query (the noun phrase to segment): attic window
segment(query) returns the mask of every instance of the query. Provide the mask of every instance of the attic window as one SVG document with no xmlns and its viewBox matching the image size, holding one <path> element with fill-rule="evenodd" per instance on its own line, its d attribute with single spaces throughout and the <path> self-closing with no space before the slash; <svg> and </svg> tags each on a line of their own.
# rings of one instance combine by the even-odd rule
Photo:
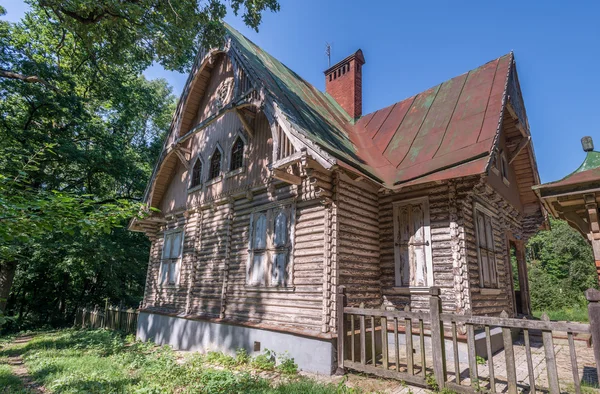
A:
<svg viewBox="0 0 600 394">
<path fill-rule="evenodd" d="M 500 154 L 500 169 L 503 181 L 508 187 L 509 184 L 508 175 L 509 169 L 508 160 L 507 162 L 506 154 L 502 151 Z"/>
<path fill-rule="evenodd" d="M 217 93 L 215 101 L 218 108 L 222 108 L 224 105 L 230 101 L 231 89 L 232 81 L 231 79 L 227 79 L 221 83 L 217 90 Z"/>
<path fill-rule="evenodd" d="M 243 166 L 244 144 L 243 140 L 238 136 L 233 145 L 231 149 L 230 171 L 233 171 Z"/>
<path fill-rule="evenodd" d="M 221 170 L 221 158 L 222 156 L 220 150 L 216 147 L 215 150 L 210 160 L 209 178 L 207 179 L 211 180 L 216 178 L 220 176 Z"/>
<path fill-rule="evenodd" d="M 200 185 L 201 181 L 202 167 L 202 163 L 200 159 L 201 158 L 197 158 L 192 170 L 192 176 L 190 184 L 190 188 L 193 188 Z"/>
</svg>

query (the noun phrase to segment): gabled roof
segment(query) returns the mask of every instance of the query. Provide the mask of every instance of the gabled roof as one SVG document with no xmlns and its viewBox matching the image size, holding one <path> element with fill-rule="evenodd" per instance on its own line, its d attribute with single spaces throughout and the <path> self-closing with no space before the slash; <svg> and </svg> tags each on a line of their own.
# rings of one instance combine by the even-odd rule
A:
<svg viewBox="0 0 600 394">
<path fill-rule="evenodd" d="M 354 123 L 350 117 L 330 96 L 320 91 L 234 29 L 226 25 L 233 46 L 241 57 L 242 64 L 267 90 L 294 128 L 341 162 L 339 164 L 357 170 L 389 187 L 410 183 L 417 183 L 485 173 L 490 154 L 493 149 L 501 122 L 509 76 L 513 69 L 514 61 L 512 53 L 505 55 L 471 71 L 390 106 L 364 116 Z"/>
</svg>

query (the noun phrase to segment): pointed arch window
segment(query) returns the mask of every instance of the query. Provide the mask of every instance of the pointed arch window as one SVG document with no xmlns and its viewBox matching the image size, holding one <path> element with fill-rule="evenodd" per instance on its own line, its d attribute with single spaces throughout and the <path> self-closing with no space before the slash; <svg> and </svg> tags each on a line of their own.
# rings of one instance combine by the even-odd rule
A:
<svg viewBox="0 0 600 394">
<path fill-rule="evenodd" d="M 241 137 L 238 136 L 234 142 L 231 149 L 230 171 L 233 171 L 237 169 L 242 168 L 243 164 L 244 148 L 244 142 Z"/>
<path fill-rule="evenodd" d="M 202 162 L 199 157 L 197 158 L 192 169 L 192 175 L 190 184 L 190 188 L 198 187 L 201 183 L 202 170 L 203 168 Z"/>
<path fill-rule="evenodd" d="M 221 172 L 221 164 L 222 156 L 221 152 L 219 148 L 215 148 L 215 150 L 212 155 L 210 161 L 209 175 L 208 179 L 211 180 L 216 178 L 220 176 Z"/>
</svg>

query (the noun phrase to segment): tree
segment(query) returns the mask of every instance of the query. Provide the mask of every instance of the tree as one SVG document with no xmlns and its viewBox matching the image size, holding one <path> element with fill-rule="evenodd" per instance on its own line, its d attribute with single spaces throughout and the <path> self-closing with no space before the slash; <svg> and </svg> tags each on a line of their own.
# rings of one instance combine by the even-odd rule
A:
<svg viewBox="0 0 600 394">
<path fill-rule="evenodd" d="M 587 288 L 598 288 L 598 280 L 591 247 L 586 240 L 563 220 L 551 219 L 550 224 L 551 230 L 541 231 L 531 238 L 527 245 L 527 252 L 529 267 L 529 277 L 532 306 L 534 310 L 548 310 L 581 306 L 586 302 L 583 293 Z"/>
<path fill-rule="evenodd" d="M 126 233 L 127 219 L 143 212 L 140 202 L 155 159 L 159 153 L 175 107 L 175 100 L 165 80 L 147 81 L 140 73 L 154 62 L 174 70 L 183 71 L 190 67 L 200 44 L 218 44 L 224 31 L 221 21 L 227 10 L 221 1 L 209 0 L 204 6 L 185 0 L 75 0 L 67 2 L 56 0 L 29 0 L 32 10 L 17 24 L 0 21 L 0 208 L 0 312 L 9 298 L 9 312 L 46 319 L 49 312 L 57 322 L 82 302 L 96 302 L 105 297 L 124 300 L 133 304 L 141 295 L 148 256 L 148 242 L 142 235 Z M 246 24 L 256 29 L 265 10 L 278 11 L 276 0 L 231 0 L 234 13 L 241 13 Z M 13 280 L 17 286 L 10 296 Z M 42 300 L 56 300 L 47 305 Z"/>
</svg>

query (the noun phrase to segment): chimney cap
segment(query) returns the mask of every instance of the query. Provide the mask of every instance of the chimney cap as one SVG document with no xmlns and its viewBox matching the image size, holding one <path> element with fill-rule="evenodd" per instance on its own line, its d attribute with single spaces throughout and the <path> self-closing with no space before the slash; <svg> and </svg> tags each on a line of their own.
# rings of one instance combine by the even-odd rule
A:
<svg viewBox="0 0 600 394">
<path fill-rule="evenodd" d="M 363 53 L 361 49 L 358 49 L 356 52 L 350 55 L 336 63 L 323 72 L 325 73 L 323 74 L 327 75 L 334 70 L 341 66 L 342 63 L 345 63 L 351 60 L 356 59 L 356 61 L 361 64 L 359 65 L 364 65 L 365 61 Z"/>
<path fill-rule="evenodd" d="M 586 152 L 590 152 L 594 150 L 594 148 L 593 141 L 591 136 L 585 136 L 581 139 L 581 143 L 584 151 Z"/>
</svg>

